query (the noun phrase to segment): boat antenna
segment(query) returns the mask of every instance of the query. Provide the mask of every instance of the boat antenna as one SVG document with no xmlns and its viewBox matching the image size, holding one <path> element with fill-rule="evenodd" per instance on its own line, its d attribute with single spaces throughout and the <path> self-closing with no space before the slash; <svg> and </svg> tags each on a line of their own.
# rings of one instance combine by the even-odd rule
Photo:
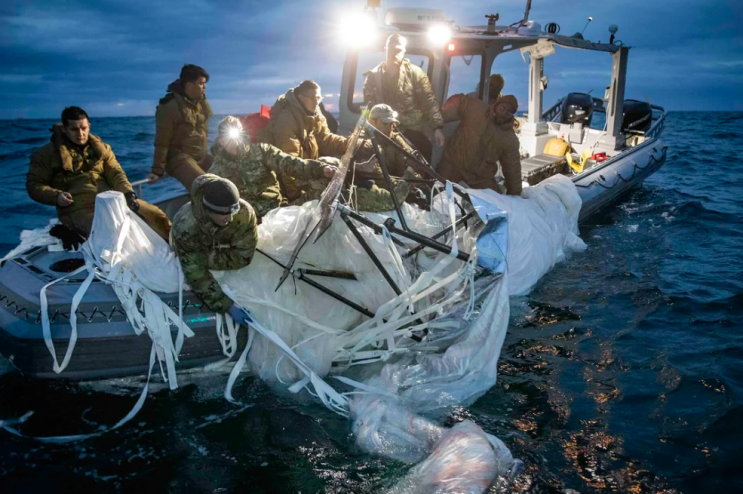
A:
<svg viewBox="0 0 743 494">
<path fill-rule="evenodd" d="M 591 21 L 593 20 L 592 16 L 589 16 L 587 21 L 582 31 L 580 33 L 582 37 L 583 33 L 588 26 Z"/>
<path fill-rule="evenodd" d="M 528 17 L 530 12 L 532 0 L 527 0 L 527 4 L 525 10 L 524 17 L 520 24 L 520 26 L 524 26 L 528 20 Z"/>
</svg>

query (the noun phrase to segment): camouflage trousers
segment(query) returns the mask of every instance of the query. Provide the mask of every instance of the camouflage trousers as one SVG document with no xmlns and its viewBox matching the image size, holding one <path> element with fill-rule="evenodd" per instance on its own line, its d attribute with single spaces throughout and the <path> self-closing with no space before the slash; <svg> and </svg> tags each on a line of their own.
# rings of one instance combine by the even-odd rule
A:
<svg viewBox="0 0 743 494">
<path fill-rule="evenodd" d="M 353 204 L 349 205 L 360 211 L 375 212 L 384 212 L 391 211 L 395 209 L 391 193 L 388 190 L 381 188 L 374 184 L 370 188 L 360 187 L 355 185 L 351 186 L 346 185 L 342 192 L 343 199 L 348 200 L 352 193 L 355 198 Z M 329 179 L 319 179 L 305 180 L 297 179 L 296 183 L 303 191 L 299 198 L 291 202 L 292 205 L 299 205 L 312 200 L 320 199 L 323 192 L 329 183 Z M 402 204 L 409 193 L 410 187 L 406 181 L 400 179 L 394 186 L 394 194 L 399 203 Z"/>
<path fill-rule="evenodd" d="M 171 226 L 171 222 L 161 209 L 138 198 L 139 208 L 139 214 L 152 229 L 168 243 Z M 68 228 L 86 237 L 90 236 L 94 215 L 94 208 L 82 209 L 66 214 L 59 214 L 59 218 L 61 223 Z"/>
</svg>

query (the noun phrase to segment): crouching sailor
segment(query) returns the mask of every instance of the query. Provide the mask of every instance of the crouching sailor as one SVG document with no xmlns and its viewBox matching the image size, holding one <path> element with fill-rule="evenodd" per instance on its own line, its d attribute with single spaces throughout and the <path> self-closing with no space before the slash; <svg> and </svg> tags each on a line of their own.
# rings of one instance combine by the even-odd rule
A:
<svg viewBox="0 0 743 494">
<path fill-rule="evenodd" d="M 336 167 L 314 159 L 307 160 L 284 153 L 276 147 L 263 143 L 251 143 L 249 136 L 242 131 L 242 125 L 236 117 L 228 116 L 221 121 L 218 128 L 218 140 L 213 149 L 215 159 L 209 172 L 231 180 L 237 186 L 241 198 L 253 205 L 259 219 L 273 209 L 288 204 L 281 181 L 301 179 L 308 180 L 333 177 Z"/>
<path fill-rule="evenodd" d="M 206 174 L 196 178 L 192 185 L 191 192 L 192 202 L 185 205 L 177 212 L 173 221 L 171 244 L 180 260 L 185 279 L 199 298 L 212 310 L 218 313 L 232 312 L 233 302 L 224 292 L 209 270 L 234 270 L 242 268 L 251 263 L 257 242 L 257 224 L 256 215 L 251 205 L 240 198 L 237 187 L 230 181 L 212 174 Z"/>
<path fill-rule="evenodd" d="M 90 233 L 93 221 L 96 195 L 101 192 L 112 190 L 123 193 L 130 209 L 141 216 L 160 236 L 167 240 L 170 232 L 170 222 L 162 210 L 137 198 L 132 187 L 109 145 L 90 133 L 91 128 L 87 113 L 79 107 L 67 107 L 62 113 L 62 124 L 55 124 L 50 142 L 40 148 L 31 156 L 26 185 L 29 196 L 34 200 L 43 204 L 55 205 L 63 227 L 55 227 L 51 233 L 64 241 L 66 247 L 70 245 L 76 246 L 87 238 Z"/>
</svg>

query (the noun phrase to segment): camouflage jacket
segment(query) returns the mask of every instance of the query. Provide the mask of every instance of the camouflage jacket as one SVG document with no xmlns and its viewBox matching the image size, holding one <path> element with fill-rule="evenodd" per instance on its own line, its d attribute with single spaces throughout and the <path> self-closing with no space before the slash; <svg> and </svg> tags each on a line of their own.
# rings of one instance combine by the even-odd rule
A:
<svg viewBox="0 0 743 494">
<path fill-rule="evenodd" d="M 31 157 L 29 170 L 27 174 L 26 186 L 29 196 L 34 200 L 43 204 L 56 206 L 59 217 L 83 210 L 94 210 L 95 198 L 98 193 L 109 190 L 113 190 L 125 193 L 134 191 L 110 146 L 94 135 L 90 135 L 87 144 L 81 148 L 72 144 L 64 135 L 60 124 L 53 128 L 51 141 L 37 150 Z M 62 208 L 56 205 L 57 194 L 67 192 L 71 194 L 74 202 L 69 206 Z"/>
<path fill-rule="evenodd" d="M 444 126 L 438 103 L 427 75 L 422 69 L 405 59 L 400 67 L 398 76 L 397 87 L 395 91 L 385 91 L 384 76 L 385 61 L 364 74 L 366 78 L 363 87 L 364 100 L 368 109 L 377 104 L 384 103 L 390 105 L 398 114 L 398 118 L 402 129 L 410 129 L 420 131 L 432 130 Z"/>
<path fill-rule="evenodd" d="M 287 204 L 287 200 L 282 193 L 281 183 L 288 178 L 313 179 L 322 178 L 325 164 L 316 160 L 306 160 L 293 157 L 268 144 L 246 144 L 238 148 L 237 156 L 229 154 L 220 147 L 216 151 L 215 159 L 208 172 L 232 181 L 237 187 L 243 200 L 248 201 L 254 208 L 257 215 L 260 219 L 271 210 Z"/>
<path fill-rule="evenodd" d="M 476 98 L 461 94 L 453 95 L 445 104 L 442 111 L 447 122 L 459 120 L 460 124 L 454 134 L 446 141 L 441 160 L 436 169 L 445 178 L 453 182 L 464 182 L 472 188 L 488 188 L 500 190 L 494 178 L 500 162 L 508 195 L 520 195 L 522 188 L 521 168 L 518 138 L 515 133 L 512 122 L 500 125 L 495 125 L 491 112 L 491 106 Z"/>
<path fill-rule="evenodd" d="M 192 157 L 196 162 L 200 162 L 207 153 L 208 143 L 208 129 L 209 119 L 212 115 L 212 110 L 206 98 L 193 102 L 184 96 L 179 79 L 170 84 L 166 96 L 161 99 L 156 111 L 156 124 L 155 147 L 152 168 L 152 173 L 161 176 L 168 168 L 169 163 L 178 155 L 183 153 Z"/>
<path fill-rule="evenodd" d="M 176 213 L 171 232 L 171 244 L 180 260 L 185 279 L 192 289 L 211 310 L 224 314 L 234 303 L 224 292 L 209 270 L 235 270 L 247 266 L 251 261 L 256 248 L 258 235 L 256 215 L 251 205 L 241 199 L 241 209 L 227 226 L 221 227 L 212 222 L 203 207 L 201 190 L 204 185 L 221 178 L 211 174 L 205 174 L 195 180 L 191 189 L 192 202 L 185 205 Z"/>
</svg>

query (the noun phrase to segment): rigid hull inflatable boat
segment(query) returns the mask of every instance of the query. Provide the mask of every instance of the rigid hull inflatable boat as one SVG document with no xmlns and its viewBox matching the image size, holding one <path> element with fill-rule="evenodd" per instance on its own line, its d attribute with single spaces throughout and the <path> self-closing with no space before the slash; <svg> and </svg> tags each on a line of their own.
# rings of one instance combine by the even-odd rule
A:
<svg viewBox="0 0 743 494">
<path fill-rule="evenodd" d="M 667 152 L 660 139 L 666 112 L 661 107 L 637 105 L 624 99 L 628 47 L 615 44 L 603 44 L 543 32 L 531 20 L 516 28 L 496 26 L 462 27 L 450 31 L 445 41 L 432 42 L 426 31 L 433 25 L 439 26 L 446 17 L 442 11 L 427 9 L 391 9 L 386 16 L 386 24 L 374 38 L 377 42 L 349 49 L 344 67 L 340 101 L 340 132 L 350 133 L 360 114 L 359 93 L 365 67 L 360 63 L 365 51 L 372 51 L 377 64 L 387 34 L 398 32 L 409 38 L 408 53 L 427 58 L 426 69 L 440 104 L 447 99 L 452 59 L 480 57 L 478 97 L 487 99 L 487 80 L 497 56 L 519 49 L 529 60 L 529 110 L 518 131 L 522 149 L 522 175 L 525 183 L 534 186 L 555 175 L 566 175 L 575 185 L 582 201 L 580 220 L 584 220 L 638 186 L 664 163 Z M 71 336 L 70 313 L 71 301 L 85 279 L 85 274 L 71 274 L 84 263 L 82 253 L 51 250 L 42 244 L 15 256 L 0 267 L 0 353 L 25 375 L 37 378 L 94 379 L 146 374 L 151 343 L 148 338 L 135 335 L 119 300 L 112 287 L 94 278 L 77 309 L 77 343 L 73 357 L 62 373 L 54 372 L 54 362 L 42 333 L 41 290 L 54 282 L 47 292 L 47 309 L 54 347 L 65 348 Z M 546 111 L 542 112 L 542 93 L 545 88 L 544 61 L 557 46 L 608 53 L 613 59 L 611 79 L 605 100 L 573 92 Z M 195 335 L 182 345 L 178 369 L 201 366 L 224 358 L 223 347 L 215 334 L 216 315 L 205 307 L 192 292 L 184 292 L 182 302 L 183 318 Z M 170 217 L 190 198 L 184 193 L 175 193 L 154 202 Z M 542 153 L 552 138 L 560 138 L 569 144 L 570 157 Z M 589 121 L 574 118 L 577 112 L 584 116 L 589 110 L 594 116 L 605 115 L 603 128 L 591 128 Z M 178 294 L 161 294 L 162 300 L 177 311 L 179 300 Z M 579 162 L 581 155 L 587 155 L 580 168 L 571 167 L 568 162 L 573 156 Z M 447 124 L 445 134 L 451 135 L 456 126 L 456 122 Z M 238 347 L 244 346 L 246 335 L 238 332 Z"/>
</svg>

